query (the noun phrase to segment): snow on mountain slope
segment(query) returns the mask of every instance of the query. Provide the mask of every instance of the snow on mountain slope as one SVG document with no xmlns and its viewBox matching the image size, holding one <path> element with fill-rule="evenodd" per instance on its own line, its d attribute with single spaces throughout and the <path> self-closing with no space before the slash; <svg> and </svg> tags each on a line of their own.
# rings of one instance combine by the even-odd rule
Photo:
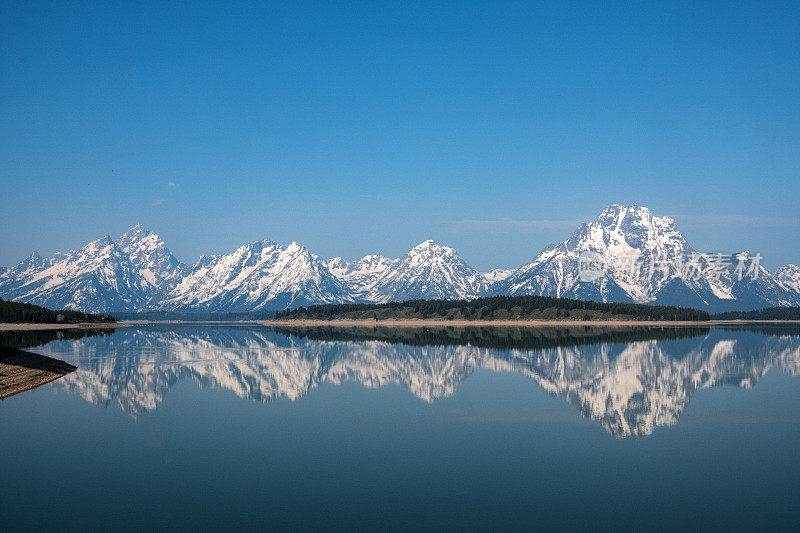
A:
<svg viewBox="0 0 800 533">
<path fill-rule="evenodd" d="M 176 286 L 188 272 L 188 267 L 179 262 L 172 254 L 164 242 L 157 234 L 148 231 L 140 224 L 138 224 L 121 236 L 118 242 L 119 246 L 129 257 L 146 283 L 150 285 L 155 294 L 167 292 Z"/>
<path fill-rule="evenodd" d="M 53 258 L 45 260 L 35 254 L 6 272 L 0 287 L 5 298 L 42 305 L 56 309 L 73 309 L 91 312 L 107 312 L 113 310 L 138 310 L 148 298 L 147 286 L 125 252 L 107 236 L 90 243 L 79 250 L 56 254 Z"/>
<path fill-rule="evenodd" d="M 154 309 L 228 311 L 273 310 L 317 303 L 331 303 L 352 301 L 351 290 L 345 283 L 331 273 L 325 262 L 305 248 L 294 242 L 285 248 L 272 241 L 258 241 L 239 248 L 230 254 L 210 257 L 198 263 L 190 274 L 183 278 L 164 300 L 155 305 Z"/>
<path fill-rule="evenodd" d="M 430 239 L 416 246 L 404 256 L 394 262 L 380 276 L 375 283 L 372 298 L 378 302 L 407 300 L 412 299 L 453 299 L 474 298 L 486 292 L 489 284 L 483 275 L 468 265 L 452 248 L 440 245 Z"/>
<path fill-rule="evenodd" d="M 538 294 L 562 297 L 590 297 L 607 301 L 645 301 L 676 273 L 673 265 L 665 265 L 668 270 L 667 275 L 659 275 L 653 280 L 643 279 L 645 273 L 631 271 L 630 266 L 635 260 L 648 263 L 651 258 L 671 258 L 687 255 L 692 251 L 689 245 L 677 229 L 673 220 L 666 217 L 655 217 L 645 207 L 612 205 L 605 209 L 594 221 L 581 225 L 568 240 L 548 247 L 531 263 L 521 268 L 496 286 L 495 291 L 510 294 Z M 578 267 L 581 256 L 588 253 L 596 254 L 608 270 L 607 274 L 591 285 L 582 283 Z"/>
<path fill-rule="evenodd" d="M 484 278 L 486 279 L 489 284 L 505 280 L 516 271 L 512 269 L 501 269 L 493 269 L 487 272 L 483 273 Z"/>
<path fill-rule="evenodd" d="M 799 294 L 800 294 L 800 267 L 792 264 L 789 264 L 775 271 L 774 276 L 777 281 L 784 287 Z"/>
<path fill-rule="evenodd" d="M 391 259 L 379 254 L 366 255 L 361 259 L 350 262 L 338 257 L 328 260 L 326 263 L 330 272 L 335 276 L 350 286 L 356 300 L 368 302 L 375 301 L 380 297 L 375 291 L 375 285 L 384 273 L 394 268 L 398 261 Z"/>
<path fill-rule="evenodd" d="M 405 300 L 419 298 L 442 299 L 472 298 L 484 293 L 489 284 L 484 275 L 471 268 L 453 249 L 428 240 L 416 246 L 404 256 L 398 259 L 390 259 L 380 255 L 369 255 L 355 261 L 350 262 L 337 257 L 327 261 L 329 271 L 344 282 L 351 286 L 355 301 L 372 302 L 380 303 L 393 300 Z"/>
<path fill-rule="evenodd" d="M 382 303 L 390 300 L 471 298 L 490 295 L 544 295 L 603 301 L 615 301 L 684 306 L 717 311 L 758 309 L 766 306 L 800 306 L 800 268 L 790 264 L 772 275 L 760 265 L 741 276 L 737 262 L 752 265 L 758 257 L 747 252 L 724 255 L 695 252 L 670 218 L 655 216 L 646 207 L 614 205 L 605 208 L 596 219 L 580 226 L 568 240 L 547 247 L 532 262 L 516 270 L 495 269 L 483 274 L 470 267 L 453 249 L 426 240 L 398 260 L 371 254 L 353 262 L 338 258 L 323 260 L 296 243 L 284 247 L 265 240 L 244 246 L 229 255 L 202 256 L 190 267 L 178 262 L 160 238 L 138 224 L 121 236 L 118 245 L 106 237 L 88 245 L 81 251 L 64 253 L 45 259 L 34 253 L 14 267 L 0 270 L 0 297 L 36 303 L 50 307 L 67 307 L 88 311 L 192 310 L 225 311 L 272 310 L 323 303 L 362 302 Z M 586 277 L 587 257 L 597 269 L 594 276 Z"/>
<path fill-rule="evenodd" d="M 748 253 L 721 255 L 696 252 L 679 231 L 671 218 L 654 216 L 646 207 L 624 206 L 614 204 L 604 209 L 594 221 L 581 225 L 568 240 L 548 247 L 533 261 L 492 286 L 491 293 L 509 295 L 532 294 L 604 301 L 651 303 L 723 310 L 744 306 L 754 308 L 772 305 L 799 305 L 800 300 L 784 288 L 761 266 L 757 266 L 758 275 L 754 278 L 746 274 L 740 281 L 736 271 L 740 259 L 749 269 L 754 257 Z M 580 268 L 588 257 L 596 264 L 588 273 Z"/>
<path fill-rule="evenodd" d="M 14 266 L 3 270 L 0 274 L 0 291 L 5 294 L 20 287 L 46 267 L 48 261 L 42 258 L 38 253 L 34 251 L 30 255 Z"/>
</svg>

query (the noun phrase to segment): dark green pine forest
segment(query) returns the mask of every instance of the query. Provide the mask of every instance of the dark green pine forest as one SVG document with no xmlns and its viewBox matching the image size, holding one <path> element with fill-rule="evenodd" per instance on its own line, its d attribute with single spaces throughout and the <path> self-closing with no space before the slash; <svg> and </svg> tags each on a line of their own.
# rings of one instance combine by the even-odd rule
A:
<svg viewBox="0 0 800 533">
<path fill-rule="evenodd" d="M 11 301 L 0 298 L 0 322 L 7 323 L 101 323 L 115 322 L 114 318 L 108 315 L 84 313 L 79 311 L 69 310 L 53 310 L 40 306 L 28 303 L 24 303 Z"/>
<path fill-rule="evenodd" d="M 316 305 L 278 312 L 273 318 L 280 319 L 317 319 L 321 320 L 344 319 L 403 319 L 480 320 L 525 320 L 532 319 L 555 320 L 592 320 L 615 319 L 685 321 L 709 321 L 709 312 L 694 309 L 669 306 L 656 306 L 628 303 L 607 303 L 540 296 L 496 296 L 469 300 L 413 300 L 380 304 L 342 304 Z"/>
<path fill-rule="evenodd" d="M 771 307 L 758 310 L 748 311 L 735 311 L 716 314 L 712 318 L 716 320 L 800 320 L 800 307 Z"/>
</svg>

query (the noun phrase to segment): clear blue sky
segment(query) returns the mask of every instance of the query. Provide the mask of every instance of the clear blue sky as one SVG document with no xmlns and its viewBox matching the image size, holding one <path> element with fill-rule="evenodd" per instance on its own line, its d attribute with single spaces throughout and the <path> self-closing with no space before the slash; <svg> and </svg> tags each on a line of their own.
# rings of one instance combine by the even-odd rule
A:
<svg viewBox="0 0 800 533">
<path fill-rule="evenodd" d="M 608 203 L 637 203 L 674 218 L 695 248 L 711 251 L 760 250 L 768 267 L 800 261 L 800 6 L 797 2 L 616 4 L 423 2 L 287 3 L 258 7 L 231 3 L 98 2 L 93 5 L 4 1 L 0 6 L 0 174 L 2 186 L 0 265 L 14 264 L 34 248 L 44 254 L 79 246 L 106 233 L 115 236 L 139 221 L 162 235 L 179 258 L 190 261 L 203 252 L 227 252 L 253 239 L 296 240 L 321 255 L 353 258 L 376 251 L 396 257 L 427 237 L 455 247 L 467 261 L 479 268 L 518 266 L 532 259 L 548 243 L 568 237 L 578 222 L 592 217 Z"/>
</svg>

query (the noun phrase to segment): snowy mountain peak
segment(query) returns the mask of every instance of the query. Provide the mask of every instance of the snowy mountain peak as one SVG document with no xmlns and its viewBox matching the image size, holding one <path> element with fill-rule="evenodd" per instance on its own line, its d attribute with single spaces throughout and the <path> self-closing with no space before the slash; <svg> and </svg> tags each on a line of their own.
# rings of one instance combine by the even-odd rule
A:
<svg viewBox="0 0 800 533">
<path fill-rule="evenodd" d="M 354 261 L 347 261 L 340 257 L 333 258 L 326 261 L 327 267 L 331 274 L 350 286 L 354 297 L 358 301 L 385 301 L 385 295 L 380 293 L 376 287 L 377 282 L 398 262 L 379 254 L 371 254 Z"/>
<path fill-rule="evenodd" d="M 111 248 L 116 248 L 116 245 L 110 236 L 106 235 L 87 244 L 81 248 L 80 252 L 91 255 L 94 254 L 108 254 L 112 253 Z"/>
<path fill-rule="evenodd" d="M 6 298 L 23 301 L 58 309 L 75 309 L 96 312 L 106 312 L 112 310 L 133 310 L 142 304 L 146 298 L 142 286 L 129 257 L 107 235 L 76 250 L 60 253 L 47 260 L 26 261 L 4 273 L 0 282 L 0 290 Z"/>
<path fill-rule="evenodd" d="M 670 217 L 658 217 L 651 212 L 649 208 L 634 204 L 630 205 L 612 204 L 601 211 L 596 220 L 608 220 L 620 227 L 623 221 L 639 220 L 648 224 L 651 220 L 656 219 L 669 223 L 675 223 Z"/>
<path fill-rule="evenodd" d="M 594 221 L 607 228 L 613 228 L 619 230 L 627 228 L 644 227 L 644 228 L 653 227 L 663 229 L 674 229 L 675 223 L 673 219 L 665 216 L 655 216 L 647 207 L 635 205 L 628 206 L 616 204 L 612 204 L 601 211 Z"/>
<path fill-rule="evenodd" d="M 119 244 L 123 249 L 130 246 L 139 241 L 146 240 L 149 236 L 153 240 L 161 241 L 158 235 L 151 233 L 144 228 L 140 223 L 137 224 L 121 235 L 118 241 Z"/>
<path fill-rule="evenodd" d="M 491 283 L 502 281 L 509 277 L 514 271 L 510 269 L 501 269 L 493 269 L 487 272 L 483 273 L 483 275 L 488 282 Z"/>
<path fill-rule="evenodd" d="M 351 290 L 344 282 L 332 274 L 325 262 L 302 246 L 295 242 L 284 247 L 272 241 L 257 241 L 237 248 L 232 254 L 207 257 L 204 261 L 197 263 L 190 274 L 181 279 L 164 301 L 160 302 L 159 308 L 170 310 L 248 311 L 266 309 L 280 309 L 316 303 L 327 303 L 352 301 Z"/>
<path fill-rule="evenodd" d="M 621 215 L 627 215 L 645 218 L 654 216 L 650 210 L 646 207 L 635 204 L 627 205 L 617 204 L 611 204 L 601 211 L 600 217 L 608 215 L 617 217 Z"/>
<path fill-rule="evenodd" d="M 781 285 L 762 267 L 754 269 L 759 274 L 749 279 L 741 279 L 734 272 L 736 262 L 742 261 L 749 265 L 757 255 L 746 253 L 723 256 L 716 254 L 701 254 L 695 251 L 680 232 L 672 218 L 657 216 L 645 207 L 614 204 L 604 209 L 595 220 L 581 225 L 567 241 L 549 246 L 531 263 L 523 267 L 504 280 L 493 284 L 492 294 L 532 294 L 604 301 L 622 301 L 725 310 L 745 306 L 753 308 L 800 303 L 800 290 Z M 590 271 L 581 270 L 581 265 L 591 265 Z"/>
<path fill-rule="evenodd" d="M 38 252 L 34 251 L 28 256 L 15 266 L 4 270 L 0 276 L 0 286 L 15 284 L 19 279 L 24 279 L 33 275 L 37 272 L 45 267 L 47 262 Z"/>
<path fill-rule="evenodd" d="M 454 252 L 455 250 L 449 247 L 441 245 L 430 239 L 424 241 L 412 248 L 412 252 L 419 251 L 417 252 L 428 251 L 434 253 L 443 252 L 441 251 L 450 252 Z"/>
<path fill-rule="evenodd" d="M 160 240 L 158 235 L 150 233 L 141 223 L 137 223 L 137 224 L 121 235 L 118 240 L 119 245 L 123 248 L 129 247 L 132 244 L 145 239 L 152 235 L 155 240 Z"/>
<path fill-rule="evenodd" d="M 488 287 L 488 283 L 484 276 L 466 263 L 453 248 L 440 245 L 431 240 L 426 240 L 415 247 L 401 258 L 391 263 L 390 267 L 380 277 L 375 285 L 374 297 L 377 301 L 404 300 L 423 298 L 432 299 L 444 299 L 473 298 L 484 292 Z"/>
<path fill-rule="evenodd" d="M 238 249 L 252 249 L 250 250 L 273 249 L 279 247 L 278 242 L 268 239 L 256 241 L 242 246 Z"/>
<path fill-rule="evenodd" d="M 785 287 L 800 293 L 800 267 L 792 264 L 789 264 L 775 271 L 774 276 L 779 283 Z"/>
<path fill-rule="evenodd" d="M 675 257 L 692 252 L 691 248 L 672 218 L 655 216 L 645 207 L 635 206 L 623 206 L 615 204 L 603 210 L 594 221 L 581 225 L 570 238 L 559 245 L 551 245 L 536 261 L 545 259 L 557 253 L 567 253 L 594 252 L 611 262 L 636 257 L 645 258 L 656 253 L 660 257 Z"/>
<path fill-rule="evenodd" d="M 772 275 L 762 267 L 752 269 L 758 279 L 737 279 L 733 265 L 718 269 L 722 254 L 695 253 L 670 217 L 657 216 L 644 206 L 612 204 L 601 211 L 596 218 L 578 227 L 569 239 L 546 247 L 532 262 L 515 271 L 497 269 L 481 274 L 465 262 L 454 249 L 427 239 L 396 260 L 375 253 L 350 262 L 339 257 L 325 261 L 295 241 L 285 246 L 269 240 L 256 241 L 223 255 L 202 256 L 189 268 L 176 259 L 159 236 L 138 223 L 115 242 L 107 235 L 77 250 L 60 253 L 45 260 L 35 252 L 14 267 L 0 270 L 0 297 L 31 302 L 55 308 L 73 308 L 91 312 L 160 310 L 235 311 L 269 310 L 323 303 L 381 302 L 414 299 L 459 299 L 490 295 L 545 295 L 601 301 L 637 302 L 703 308 L 715 311 L 758 308 L 779 305 L 800 305 L 800 268 L 790 264 Z M 761 256 L 747 252 L 727 255 L 727 260 L 752 262 Z M 579 269 L 588 254 L 596 270 L 590 279 Z M 685 271 L 689 257 L 697 259 L 695 273 Z"/>
<path fill-rule="evenodd" d="M 137 224 L 132 227 L 121 236 L 120 240 L 131 240 L 141 238 L 145 236 L 149 233 L 144 227 L 141 222 L 137 222 Z"/>
<path fill-rule="evenodd" d="M 601 227 L 608 233 L 613 233 L 627 238 L 634 237 L 638 239 L 631 245 L 635 248 L 643 242 L 654 242 L 672 240 L 686 241 L 678 230 L 674 220 L 668 217 L 655 216 L 648 208 L 635 205 L 625 206 L 614 204 L 603 210 L 594 221 L 588 224 L 589 227 Z"/>
<path fill-rule="evenodd" d="M 464 263 L 454 248 L 438 244 L 432 240 L 427 240 L 412 248 L 405 257 L 414 262 L 423 262 L 433 260 L 459 262 Z"/>
<path fill-rule="evenodd" d="M 159 235 L 146 230 L 141 223 L 137 224 L 119 238 L 119 246 L 129 257 L 132 263 L 142 278 L 142 284 L 147 292 L 152 293 L 151 298 L 162 295 L 173 288 L 183 276 L 187 274 L 189 269 L 174 257 L 169 249 Z"/>
<path fill-rule="evenodd" d="M 32 268 L 36 268 L 40 267 L 44 265 L 45 261 L 42 257 L 37 251 L 33 251 L 30 255 L 23 260 L 19 265 L 26 269 Z"/>
<path fill-rule="evenodd" d="M 337 277 L 344 278 L 367 274 L 373 274 L 382 272 L 394 261 L 380 254 L 371 254 L 354 261 L 348 261 L 340 257 L 337 257 L 327 260 L 328 267 Z"/>
</svg>

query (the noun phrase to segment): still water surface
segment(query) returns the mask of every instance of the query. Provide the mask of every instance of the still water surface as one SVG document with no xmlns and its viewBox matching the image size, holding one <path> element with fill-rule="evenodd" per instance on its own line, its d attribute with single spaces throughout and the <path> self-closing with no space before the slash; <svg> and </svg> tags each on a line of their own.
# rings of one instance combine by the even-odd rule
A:
<svg viewBox="0 0 800 533">
<path fill-rule="evenodd" d="M 78 365 L 76 373 L 0 402 L 0 446 L 2 450 L 1 529 L 233 528 L 316 529 L 369 528 L 605 528 L 670 529 L 675 528 L 794 529 L 800 517 L 800 328 L 498 329 L 273 329 L 251 326 L 142 326 L 76 339 L 50 340 L 44 333 L 27 340 L 5 334 L 1 341 Z"/>
</svg>

